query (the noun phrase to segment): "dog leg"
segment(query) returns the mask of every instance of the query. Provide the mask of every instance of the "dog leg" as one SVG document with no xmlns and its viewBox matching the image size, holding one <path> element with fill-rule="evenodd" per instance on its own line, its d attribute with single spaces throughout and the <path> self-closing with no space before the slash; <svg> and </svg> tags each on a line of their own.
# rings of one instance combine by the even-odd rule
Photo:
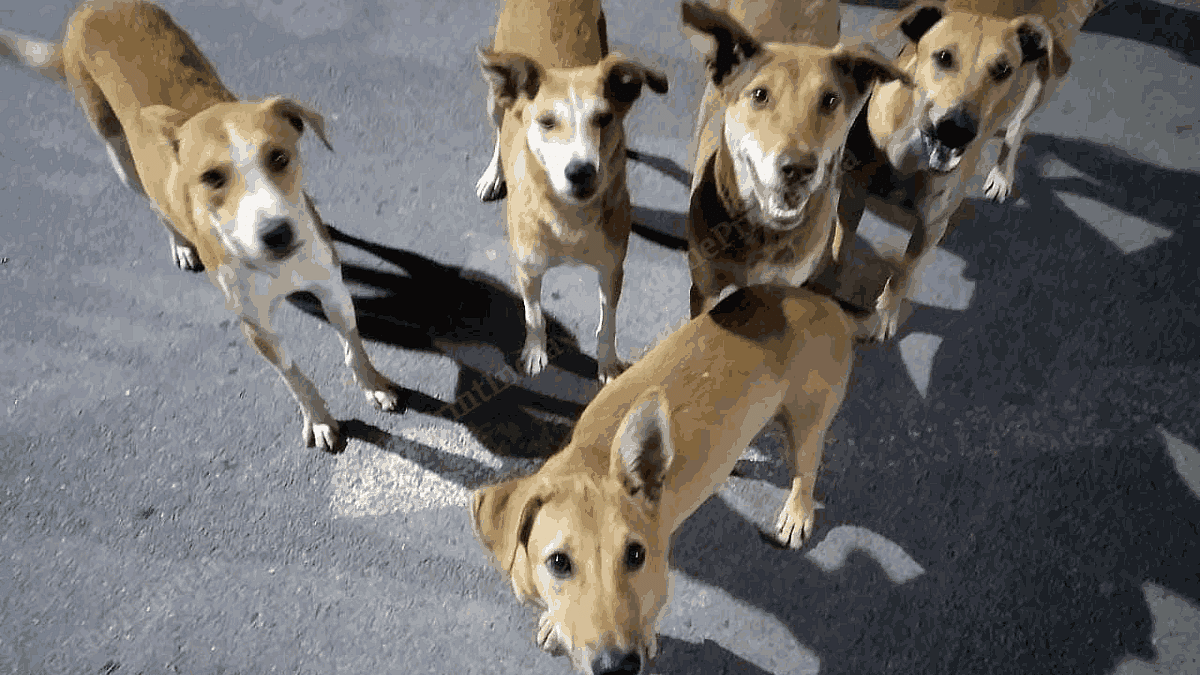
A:
<svg viewBox="0 0 1200 675">
<path fill-rule="evenodd" d="M 476 194 L 481 201 L 486 203 L 503 199 L 507 193 L 506 183 L 501 162 L 501 149 L 500 130 L 504 115 L 504 111 L 497 105 L 494 94 L 489 90 L 488 99 L 488 108 L 492 126 L 496 133 L 496 140 L 492 157 L 488 166 L 478 181 L 476 187 Z"/>
<path fill-rule="evenodd" d="M 689 294 L 691 318 L 695 318 L 709 309 L 724 288 L 717 280 L 717 274 L 710 263 L 695 252 L 694 247 L 689 247 L 688 257 L 691 270 L 691 284 Z"/>
<path fill-rule="evenodd" d="M 548 363 L 546 326 L 541 301 L 542 280 L 545 270 L 518 263 L 515 267 L 516 284 L 523 299 L 526 329 L 526 340 L 521 354 L 520 365 L 525 374 L 531 377 L 538 375 Z"/>
<path fill-rule="evenodd" d="M 275 367 L 282 377 L 300 406 L 304 420 L 302 434 L 306 447 L 317 447 L 322 450 L 333 452 L 339 447 L 339 426 L 336 420 L 332 417 L 314 385 L 285 354 L 276 335 L 267 329 L 243 318 L 241 322 L 243 332 L 254 348 Z"/>
<path fill-rule="evenodd" d="M 783 424 L 788 444 L 787 460 L 793 477 L 790 493 L 777 519 L 775 537 L 780 545 L 797 550 L 813 535 L 815 524 L 815 509 L 813 494 L 818 468 L 822 459 L 826 432 L 839 408 L 845 393 L 844 377 L 840 382 L 835 383 L 823 398 L 795 400 L 785 403 L 779 418 Z"/>
<path fill-rule="evenodd" d="M 915 225 L 902 260 L 898 265 L 898 269 L 890 276 L 876 302 L 875 310 L 878 323 L 875 329 L 874 340 L 882 341 L 894 336 L 897 331 L 903 302 L 909 298 L 912 292 L 912 285 L 926 259 L 932 252 L 948 225 L 948 215 L 942 221 L 934 223 L 933 227 L 926 227 L 920 219 Z"/>
<path fill-rule="evenodd" d="M 357 384 L 364 392 L 369 402 L 378 409 L 390 412 L 403 412 L 406 406 L 400 401 L 399 388 L 376 370 L 366 352 L 356 325 L 356 314 L 349 294 L 338 273 L 332 283 L 317 290 L 316 294 L 321 303 L 327 318 L 337 331 L 343 347 L 345 363 L 351 370 Z"/>
<path fill-rule="evenodd" d="M 613 267 L 599 268 L 601 317 L 597 331 L 597 351 L 598 373 L 601 384 L 606 384 L 619 375 L 624 369 L 617 356 L 615 341 L 616 335 L 616 314 L 623 283 L 623 265 L 619 263 Z"/>
<path fill-rule="evenodd" d="M 1000 203 L 1008 199 L 1015 181 L 1015 167 L 1017 159 L 1017 152 L 1021 145 L 1028 130 L 1029 120 L 1036 108 L 1044 88 L 1044 84 L 1040 79 L 1036 79 L 1026 91 L 1021 104 L 1007 127 L 996 165 L 989 171 L 984 188 L 985 196 Z"/>
</svg>

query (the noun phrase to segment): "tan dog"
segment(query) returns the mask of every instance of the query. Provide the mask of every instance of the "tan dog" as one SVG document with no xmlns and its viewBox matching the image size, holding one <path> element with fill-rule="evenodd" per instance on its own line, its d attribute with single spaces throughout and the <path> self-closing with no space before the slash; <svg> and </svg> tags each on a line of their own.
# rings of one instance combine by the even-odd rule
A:
<svg viewBox="0 0 1200 675">
<path fill-rule="evenodd" d="M 297 103 L 280 97 L 241 103 L 221 82 L 213 67 L 188 36 L 163 9 L 145 2 L 112 0 L 83 4 L 68 20 L 62 45 L 33 40 L 5 32 L 0 38 L 7 55 L 67 85 L 107 146 L 112 165 L 125 183 L 151 200 L 169 234 L 172 256 L 181 269 L 207 270 L 239 318 L 244 333 L 256 350 L 275 366 L 302 407 L 305 445 L 333 449 L 339 444 L 338 425 L 312 383 L 284 353 L 270 321 L 273 310 L 289 293 L 308 290 L 317 296 L 343 344 L 346 362 L 371 403 L 385 410 L 403 409 L 395 386 L 373 368 L 358 333 L 354 308 L 327 231 L 303 185 L 298 141 L 307 125 L 329 147 L 321 116 Z"/>
<path fill-rule="evenodd" d="M 922 3 L 904 10 L 891 25 L 900 28 L 911 42 L 897 58 L 897 64 L 915 83 L 915 87 L 896 81 L 879 87 L 851 135 L 847 150 L 852 168 L 843 185 L 839 232 L 835 240 L 835 258 L 844 262 L 866 206 L 913 232 L 903 258 L 875 305 L 880 321 L 875 336 L 881 340 L 896 333 L 902 301 L 911 295 L 916 271 L 945 234 L 950 218 L 962 202 L 967 180 L 977 173 L 988 175 L 985 190 L 990 198 L 1007 199 L 1014 180 L 1016 154 L 1031 117 L 1071 65 L 1067 51 L 1093 7 L 1094 0 L 954 0 L 946 5 Z M 997 166 L 981 166 L 981 151 L 992 137 L 1004 138 Z"/>
<path fill-rule="evenodd" d="M 509 0 L 500 16 L 492 51 L 480 54 L 482 69 L 490 85 L 489 109 L 498 137 L 493 159 L 479 184 L 482 199 L 507 194 L 506 177 L 514 181 L 507 202 L 507 226 L 517 286 L 524 301 L 527 336 L 520 360 L 523 371 L 536 376 L 548 362 L 545 323 L 541 305 L 541 280 L 549 268 L 566 263 L 590 265 L 599 273 L 601 314 L 598 330 L 597 360 L 602 384 L 622 370 L 616 354 L 616 311 L 623 283 L 623 267 L 631 227 L 632 209 L 626 183 L 626 148 L 623 121 L 645 84 L 660 95 L 667 91 L 666 76 L 608 52 L 600 2 L 566 2 L 551 0 Z"/>
<path fill-rule="evenodd" d="M 598 394 L 580 417 L 568 445 L 533 475 L 476 491 L 473 500 L 473 523 L 477 535 L 507 574 L 519 599 L 543 608 L 535 640 L 550 653 L 567 652 L 577 670 L 592 675 L 644 672 L 657 647 L 655 628 L 669 598 L 668 554 L 672 534 L 726 479 L 749 443 L 777 413 L 787 434 L 793 486 L 778 519 L 776 537 L 795 549 L 814 531 L 813 489 L 827 431 L 843 399 L 853 356 L 854 323 L 833 300 L 804 289 L 757 286 L 740 289 L 664 340 Z"/>
<path fill-rule="evenodd" d="M 727 11 L 688 1 L 681 4 L 684 25 L 712 37 L 707 59 L 709 77 L 697 124 L 693 178 L 687 224 L 692 285 L 690 295 L 692 317 L 711 306 L 726 287 L 771 283 L 799 286 L 811 277 L 828 249 L 836 215 L 843 146 L 852 123 L 876 82 L 904 77 L 884 58 L 869 47 L 834 46 L 839 38 L 837 1 L 780 2 L 733 2 Z"/>
</svg>

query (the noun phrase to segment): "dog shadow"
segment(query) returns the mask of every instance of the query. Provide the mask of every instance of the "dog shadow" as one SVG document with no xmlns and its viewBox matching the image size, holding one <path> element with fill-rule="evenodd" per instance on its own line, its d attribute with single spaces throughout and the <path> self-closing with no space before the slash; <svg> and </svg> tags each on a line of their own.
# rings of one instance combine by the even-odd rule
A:
<svg viewBox="0 0 1200 675">
<path fill-rule="evenodd" d="M 438 263 L 420 255 L 367 241 L 330 227 L 333 241 L 358 248 L 400 271 L 343 261 L 343 277 L 356 290 L 354 301 L 360 333 L 366 339 L 407 350 L 448 355 L 459 363 L 460 371 L 452 400 L 446 402 L 418 391 L 406 391 L 408 410 L 462 423 L 495 456 L 505 458 L 546 458 L 562 446 L 583 405 L 531 389 L 529 381 L 514 368 L 525 336 L 522 302 L 501 283 L 481 273 Z M 597 362 L 580 351 L 576 340 L 562 324 L 549 316 L 545 317 L 552 365 L 583 380 L 596 380 Z M 379 430 L 357 419 L 347 422 L 347 435 L 383 447 L 391 446 Z M 295 293 L 288 300 L 304 312 L 325 320 L 318 300 L 309 293 Z M 453 468 L 409 458 L 450 479 L 462 474 Z M 483 354 L 464 363 L 464 354 Z"/>
<path fill-rule="evenodd" d="M 1145 584 L 1158 584 L 1200 609 L 1200 577 L 1194 562 L 1200 546 L 1200 499 L 1181 478 L 1167 453 L 1165 432 L 1195 444 L 1200 432 L 1195 412 L 1200 403 L 1200 340 L 1195 339 L 1198 238 L 1194 197 L 1200 190 L 1200 175 L 1155 166 L 1088 141 L 1032 135 L 1019 156 L 1018 183 L 1025 205 L 971 201 L 974 218 L 949 234 L 942 248 L 962 259 L 975 291 L 966 310 L 918 307 L 895 342 L 858 350 L 846 401 L 835 422 L 816 487 L 821 500 L 816 539 L 799 552 L 775 550 L 762 542 L 757 527 L 720 499 L 709 500 L 680 530 L 672 551 L 676 568 L 778 618 L 803 646 L 820 655 L 823 673 L 1108 673 L 1127 656 L 1152 661 L 1157 657 Z M 815 563 L 814 552 L 837 524 L 863 527 L 900 546 L 925 572 L 899 584 L 872 554 L 855 552 L 830 570 Z M 922 332 L 940 339 L 924 396 L 913 385 L 901 357 L 905 335 Z M 1102 219 L 1137 218 L 1169 234 L 1134 247 L 1105 231 Z M 739 472 L 786 489 L 789 477 L 780 458 L 768 463 L 739 462 Z M 1097 219 L 1072 211 L 1073 196 L 1093 200 Z M 1056 159 L 1072 169 L 1041 175 Z"/>
</svg>

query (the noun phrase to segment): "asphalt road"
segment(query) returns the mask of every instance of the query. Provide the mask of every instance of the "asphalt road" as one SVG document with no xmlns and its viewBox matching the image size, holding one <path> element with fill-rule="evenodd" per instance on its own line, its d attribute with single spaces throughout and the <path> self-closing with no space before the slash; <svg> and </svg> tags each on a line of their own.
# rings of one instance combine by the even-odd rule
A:
<svg viewBox="0 0 1200 675">
<path fill-rule="evenodd" d="M 152 211 L 121 184 L 67 93 L 22 71 L 0 67 L 0 635 L 0 673 L 567 673 L 567 661 L 543 655 L 531 644 L 535 613 L 519 606 L 470 533 L 467 492 L 511 471 L 531 469 L 560 443 L 595 390 L 596 280 L 592 271 L 560 267 L 546 279 L 545 304 L 564 354 L 536 381 L 508 374 L 523 333 L 503 236 L 501 206 L 478 204 L 472 190 L 492 148 L 473 48 L 485 42 L 495 14 L 491 2 L 407 3 L 370 0 L 204 0 L 166 3 L 238 94 L 251 98 L 286 92 L 324 112 L 336 153 L 306 142 L 309 190 L 336 228 L 369 349 L 380 369 L 411 391 L 409 413 L 391 416 L 368 408 L 342 368 L 335 333 L 302 297 L 285 306 L 279 322 L 289 347 L 353 438 L 337 457 L 301 447 L 298 408 L 274 371 L 245 344 L 211 284 L 174 268 Z M 859 349 L 850 390 L 834 427 L 817 490 L 824 503 L 815 541 L 799 553 L 768 549 L 754 531 L 782 503 L 786 474 L 771 432 L 757 439 L 735 477 L 684 526 L 674 550 L 678 581 L 654 673 L 1140 674 L 1200 672 L 1200 270 L 1200 125 L 1195 102 L 1200 16 L 1196 4 L 1146 1 L 1112 5 L 1088 24 L 1074 51 L 1074 67 L 1020 152 L 1015 202 L 970 203 L 927 274 L 919 302 L 896 343 Z M 634 357 L 686 314 L 687 274 L 677 242 L 686 203 L 687 141 L 700 93 L 700 60 L 680 34 L 674 1 L 605 0 L 612 42 L 670 75 L 670 95 L 643 97 L 629 122 L 631 145 L 649 157 L 632 165 L 631 187 L 644 233 L 633 238 L 618 321 L 619 352 Z M 56 37 L 69 5 L 5 2 L 0 26 Z M 876 7 L 845 6 L 844 32 L 858 35 L 890 14 Z M 896 241 L 899 232 L 875 219 L 864 224 L 862 250 Z"/>
</svg>

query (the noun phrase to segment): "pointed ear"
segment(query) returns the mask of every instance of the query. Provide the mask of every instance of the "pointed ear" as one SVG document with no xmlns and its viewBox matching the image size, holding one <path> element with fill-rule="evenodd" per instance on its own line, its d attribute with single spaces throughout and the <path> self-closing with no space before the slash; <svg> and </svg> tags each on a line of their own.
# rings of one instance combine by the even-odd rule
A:
<svg viewBox="0 0 1200 675">
<path fill-rule="evenodd" d="M 1019 44 L 1023 64 L 1028 62 L 1045 58 L 1053 76 L 1060 77 L 1066 74 L 1072 61 L 1059 44 L 1045 19 L 1039 16 L 1029 15 L 1012 20 L 1011 27 Z"/>
<path fill-rule="evenodd" d="M 832 59 L 838 71 L 849 84 L 848 89 L 862 95 L 869 93 L 874 83 L 898 80 L 911 87 L 912 82 L 908 75 L 900 70 L 872 46 L 864 43 L 850 47 L 839 44 L 834 50 Z"/>
<path fill-rule="evenodd" d="M 170 149 L 171 157 L 177 161 L 179 156 L 179 140 L 178 133 L 180 125 L 190 118 L 189 114 L 166 105 L 154 105 L 142 108 L 138 111 L 144 130 L 148 137 L 154 139 Z"/>
<path fill-rule="evenodd" d="M 761 51 L 762 47 L 745 29 L 741 24 L 724 12 L 702 3 L 685 1 L 681 5 L 681 15 L 684 24 L 710 36 L 715 44 L 706 57 L 710 77 L 714 85 L 720 86 L 736 68 L 755 56 Z"/>
<path fill-rule="evenodd" d="M 283 97 L 273 97 L 263 101 L 263 105 L 267 106 L 276 114 L 283 118 L 300 133 L 304 131 L 307 124 L 327 148 L 333 152 L 332 146 L 326 135 L 324 120 L 320 114 L 305 106 L 291 99 Z"/>
<path fill-rule="evenodd" d="M 665 399 L 660 390 L 654 389 L 638 403 L 633 406 L 622 423 L 613 444 L 610 473 L 621 481 L 631 496 L 644 495 L 653 504 L 658 505 L 667 472 L 674 457 L 674 451 L 669 412 Z"/>
<path fill-rule="evenodd" d="M 547 497 L 548 486 L 535 475 L 505 482 L 477 490 L 473 495 L 472 524 L 476 536 L 481 541 L 511 580 L 514 592 L 523 602 L 536 601 L 537 596 L 526 550 L 534 518 Z"/>
<path fill-rule="evenodd" d="M 901 12 L 891 21 L 886 23 L 874 33 L 877 38 L 891 33 L 898 29 L 913 43 L 919 42 L 922 36 L 940 20 L 944 15 L 943 7 L 939 4 L 933 3 L 920 3 L 911 6 Z"/>
<path fill-rule="evenodd" d="M 617 55 L 613 55 L 606 58 L 602 66 L 602 77 L 604 81 L 604 96 L 618 105 L 627 106 L 633 103 L 640 96 L 643 84 L 656 93 L 665 94 L 668 90 L 668 83 L 665 76 L 632 60 Z"/>
<path fill-rule="evenodd" d="M 529 57 L 519 53 L 486 51 L 481 49 L 477 54 L 483 74 L 491 89 L 494 99 L 503 108 L 508 108 L 522 95 L 529 99 L 534 99 L 539 89 L 543 74 L 541 67 Z"/>
</svg>

